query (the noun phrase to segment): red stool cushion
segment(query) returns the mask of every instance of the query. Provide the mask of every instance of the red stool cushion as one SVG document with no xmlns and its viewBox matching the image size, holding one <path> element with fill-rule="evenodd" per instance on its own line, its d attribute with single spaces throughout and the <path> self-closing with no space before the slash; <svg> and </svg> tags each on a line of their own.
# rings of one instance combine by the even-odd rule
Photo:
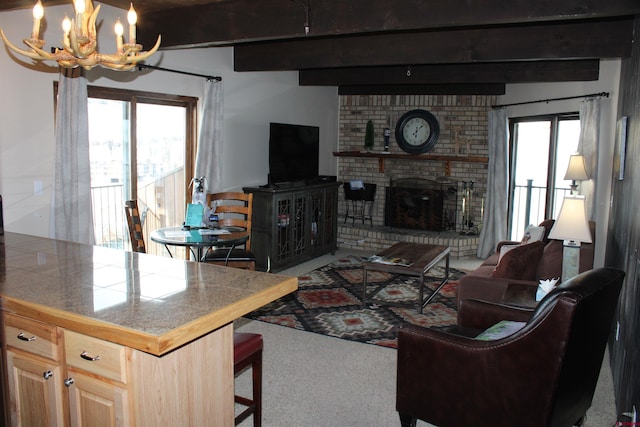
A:
<svg viewBox="0 0 640 427">
<path fill-rule="evenodd" d="M 260 334 L 236 332 L 234 335 L 234 365 L 244 360 L 249 357 L 254 353 L 263 349 L 263 338 Z"/>
</svg>

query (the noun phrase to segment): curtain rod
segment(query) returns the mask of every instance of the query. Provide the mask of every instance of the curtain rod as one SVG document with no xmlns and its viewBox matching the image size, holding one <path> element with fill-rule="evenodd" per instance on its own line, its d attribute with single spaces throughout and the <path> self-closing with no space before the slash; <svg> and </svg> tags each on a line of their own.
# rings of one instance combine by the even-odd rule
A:
<svg viewBox="0 0 640 427">
<path fill-rule="evenodd" d="M 601 92 L 599 93 L 595 93 L 583 95 L 566 97 L 546 99 L 533 101 L 527 101 L 523 102 L 506 104 L 498 105 L 493 105 L 491 108 L 496 109 L 504 107 L 520 105 L 538 103 L 556 101 L 574 99 L 580 98 L 597 97 L 597 96 L 608 97 L 610 92 Z"/>
<path fill-rule="evenodd" d="M 144 64 L 138 64 L 138 69 L 141 70 L 145 68 L 163 71 L 176 73 L 180 74 L 193 76 L 205 78 L 210 81 L 212 80 L 221 81 L 223 77 L 217 76 L 212 76 L 182 71 L 170 69 Z"/>
</svg>

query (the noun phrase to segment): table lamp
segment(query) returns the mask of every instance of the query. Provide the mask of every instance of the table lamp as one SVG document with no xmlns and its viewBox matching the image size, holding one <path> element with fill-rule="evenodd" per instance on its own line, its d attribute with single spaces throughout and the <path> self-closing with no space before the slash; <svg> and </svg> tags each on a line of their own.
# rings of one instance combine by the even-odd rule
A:
<svg viewBox="0 0 640 427">
<path fill-rule="evenodd" d="M 571 189 L 571 194 L 575 194 L 578 186 L 576 181 L 580 181 L 589 179 L 585 166 L 584 156 L 578 154 L 574 154 L 570 156 L 568 167 L 565 175 L 564 180 L 571 180 L 572 184 L 570 185 Z"/>
<path fill-rule="evenodd" d="M 565 196 L 560 212 L 548 236 L 551 239 L 563 240 L 562 283 L 577 275 L 579 270 L 580 243 L 592 243 L 592 238 L 586 214 L 585 203 L 585 196 L 575 195 Z"/>
</svg>

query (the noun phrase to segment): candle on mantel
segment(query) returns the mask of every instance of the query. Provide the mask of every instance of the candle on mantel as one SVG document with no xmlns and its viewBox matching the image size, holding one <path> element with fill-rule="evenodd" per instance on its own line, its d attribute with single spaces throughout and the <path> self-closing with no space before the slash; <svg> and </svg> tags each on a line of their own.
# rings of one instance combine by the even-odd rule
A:
<svg viewBox="0 0 640 427">
<path fill-rule="evenodd" d="M 119 53 L 123 51 L 123 43 L 122 38 L 124 30 L 121 22 L 119 18 L 116 23 L 114 28 L 116 35 L 116 40 L 117 52 Z"/>
<path fill-rule="evenodd" d="M 131 5 L 127 15 L 127 19 L 129 24 L 130 24 L 129 29 L 129 44 L 135 45 L 136 43 L 136 29 L 137 15 L 133 7 L 133 6 L 132 2 Z"/>
<path fill-rule="evenodd" d="M 42 18 L 44 14 L 43 6 L 41 0 L 37 0 L 39 1 L 34 5 L 33 11 L 33 15 L 34 21 L 33 19 L 32 39 L 38 40 L 39 38 L 40 23 Z"/>
</svg>

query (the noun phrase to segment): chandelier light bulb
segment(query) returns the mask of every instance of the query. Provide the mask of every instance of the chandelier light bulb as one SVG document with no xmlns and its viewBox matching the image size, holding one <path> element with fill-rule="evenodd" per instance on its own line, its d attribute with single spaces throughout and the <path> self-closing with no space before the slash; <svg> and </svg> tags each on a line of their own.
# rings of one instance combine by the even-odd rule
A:
<svg viewBox="0 0 640 427">
<path fill-rule="evenodd" d="M 33 12 L 33 17 L 36 19 L 40 20 L 44 15 L 44 9 L 41 0 L 37 0 L 39 1 L 34 5 Z"/>
<path fill-rule="evenodd" d="M 121 37 L 123 35 L 124 31 L 123 26 L 120 20 L 121 19 L 118 19 L 114 27 L 115 32 L 117 36 Z"/>
<path fill-rule="evenodd" d="M 62 28 L 65 35 L 68 35 L 71 29 L 71 20 L 65 14 L 65 17 L 62 22 Z"/>
<path fill-rule="evenodd" d="M 130 5 L 130 8 L 127 14 L 127 19 L 129 24 L 131 25 L 135 25 L 137 22 L 137 14 L 134 9 L 132 2 Z"/>
<path fill-rule="evenodd" d="M 69 36 L 72 24 L 71 25 L 71 20 L 65 14 L 65 17 L 62 22 L 63 36 L 63 44 L 67 49 L 70 44 L 70 41 Z"/>
<path fill-rule="evenodd" d="M 136 29 L 137 15 L 133 7 L 133 6 L 132 2 L 129 10 L 127 14 L 127 19 L 130 26 L 129 27 L 129 44 L 134 45 L 136 44 Z"/>
<path fill-rule="evenodd" d="M 86 6 L 85 1 L 83 0 L 74 0 L 74 4 L 76 12 L 76 14 L 80 15 L 81 14 L 85 12 Z"/>
<path fill-rule="evenodd" d="M 115 32 L 116 36 L 116 41 L 117 51 L 121 53 L 123 46 L 122 36 L 124 32 L 124 28 L 119 18 L 114 27 Z"/>
<path fill-rule="evenodd" d="M 34 20 L 33 24 L 32 37 L 35 41 L 39 38 L 39 34 L 40 22 L 44 15 L 44 11 L 43 6 L 41 0 L 37 0 L 39 1 L 34 5 L 33 12 L 33 16 Z"/>
</svg>

